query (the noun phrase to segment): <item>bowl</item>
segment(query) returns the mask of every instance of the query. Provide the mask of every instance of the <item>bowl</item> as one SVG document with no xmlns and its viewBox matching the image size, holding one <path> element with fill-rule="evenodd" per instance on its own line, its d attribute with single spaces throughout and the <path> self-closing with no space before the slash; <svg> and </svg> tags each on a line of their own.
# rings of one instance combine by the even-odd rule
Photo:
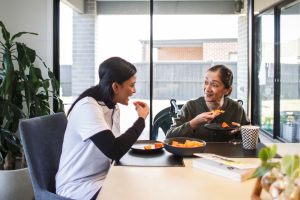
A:
<svg viewBox="0 0 300 200">
<path fill-rule="evenodd" d="M 206 144 L 206 142 L 200 139 L 195 138 L 181 137 L 176 137 L 172 138 L 169 138 L 165 140 L 164 141 L 164 148 L 169 152 L 177 156 L 193 156 L 194 153 L 200 153 L 204 152 Z M 171 145 L 173 141 L 180 142 L 178 143 L 184 144 L 187 140 L 200 142 L 204 145 L 197 147 L 179 147 L 173 146 Z"/>
</svg>

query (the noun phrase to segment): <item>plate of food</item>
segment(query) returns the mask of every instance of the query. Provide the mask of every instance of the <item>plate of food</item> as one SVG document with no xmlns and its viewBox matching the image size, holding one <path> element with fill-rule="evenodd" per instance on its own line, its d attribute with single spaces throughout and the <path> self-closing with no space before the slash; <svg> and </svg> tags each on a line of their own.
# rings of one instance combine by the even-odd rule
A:
<svg viewBox="0 0 300 200">
<path fill-rule="evenodd" d="M 180 137 L 173 137 L 175 138 L 170 138 L 165 140 L 164 142 L 164 146 L 167 151 L 175 155 L 180 156 L 193 156 L 194 153 L 201 153 L 205 150 L 206 142 L 202 140 L 194 138 Z"/>
<path fill-rule="evenodd" d="M 132 145 L 131 150 L 136 153 L 154 153 L 161 152 L 164 147 L 164 144 L 162 142 L 154 140 L 139 140 L 134 144 Z"/>
<path fill-rule="evenodd" d="M 230 131 L 236 129 L 238 127 L 236 123 L 232 123 L 222 122 L 220 123 L 209 123 L 204 125 L 204 127 L 211 130 L 220 131 Z"/>
</svg>

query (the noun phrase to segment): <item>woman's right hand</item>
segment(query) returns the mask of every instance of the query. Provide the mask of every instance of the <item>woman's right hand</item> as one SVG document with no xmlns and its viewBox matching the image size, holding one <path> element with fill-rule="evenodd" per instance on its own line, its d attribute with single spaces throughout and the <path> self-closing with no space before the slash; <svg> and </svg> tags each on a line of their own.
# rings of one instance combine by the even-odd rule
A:
<svg viewBox="0 0 300 200">
<path fill-rule="evenodd" d="M 141 101 L 136 101 L 132 103 L 135 105 L 135 108 L 138 114 L 138 116 L 143 118 L 146 119 L 149 113 L 149 106 L 145 103 Z"/>
<path fill-rule="evenodd" d="M 214 113 L 215 112 L 204 112 L 198 115 L 190 121 L 190 126 L 194 129 L 198 127 L 199 125 L 207 123 L 213 120 L 216 116 Z"/>
</svg>

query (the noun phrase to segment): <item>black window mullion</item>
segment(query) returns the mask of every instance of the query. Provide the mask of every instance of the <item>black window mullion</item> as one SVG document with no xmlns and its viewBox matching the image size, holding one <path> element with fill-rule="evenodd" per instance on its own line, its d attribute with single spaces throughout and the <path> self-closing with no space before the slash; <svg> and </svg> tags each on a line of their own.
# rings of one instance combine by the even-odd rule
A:
<svg viewBox="0 0 300 200">
<path fill-rule="evenodd" d="M 155 139 L 152 133 L 153 126 L 153 122 L 152 118 L 153 114 L 153 0 L 150 0 L 150 100 L 150 115 L 149 113 L 150 121 L 150 133 L 149 131 L 150 140 Z"/>
<path fill-rule="evenodd" d="M 280 136 L 280 9 L 277 7 L 275 7 L 274 12 L 274 30 L 274 58 L 274 113 L 273 134 L 273 138 L 279 138 Z"/>
<path fill-rule="evenodd" d="M 252 83 L 254 83 L 253 86 L 253 92 L 252 96 L 253 100 L 252 115 L 252 121 L 251 119 L 252 124 L 256 124 L 261 125 L 260 117 L 261 113 L 260 100 L 260 91 L 258 74 L 259 72 L 259 68 L 261 64 L 261 59 L 262 55 L 261 51 L 262 49 L 261 45 L 262 41 L 262 32 L 261 21 L 262 17 L 260 16 L 256 16 L 254 20 L 255 32 L 253 36 L 254 38 L 254 50 L 255 48 L 254 55 L 254 65 Z"/>
<path fill-rule="evenodd" d="M 56 79 L 60 82 L 60 70 L 59 55 L 60 51 L 59 50 L 59 32 L 60 6 L 60 0 L 54 0 L 53 3 L 53 72 Z M 58 108 L 58 102 L 53 99 L 53 108 L 54 112 L 56 112 Z"/>
</svg>

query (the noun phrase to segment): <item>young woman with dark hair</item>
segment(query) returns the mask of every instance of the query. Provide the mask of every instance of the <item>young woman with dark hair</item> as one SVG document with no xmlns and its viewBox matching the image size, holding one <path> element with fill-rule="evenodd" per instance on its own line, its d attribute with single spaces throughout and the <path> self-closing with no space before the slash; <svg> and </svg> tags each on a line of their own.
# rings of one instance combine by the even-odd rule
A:
<svg viewBox="0 0 300 200">
<path fill-rule="evenodd" d="M 134 65 L 119 57 L 111 57 L 99 65 L 99 84 L 96 85 L 84 91 L 71 106 L 68 112 L 68 124 L 65 133 L 61 158 L 58 171 L 56 175 L 56 190 L 57 194 L 74 199 L 95 199 L 100 190 L 107 173 L 110 167 L 112 160 L 119 160 L 130 148 L 135 143 L 145 127 L 145 120 L 149 112 L 149 108 L 147 104 L 139 101 L 133 102 L 135 106 L 138 118 L 130 128 L 123 134 L 120 133 L 120 118 L 119 120 L 120 111 L 117 104 L 129 105 L 129 97 L 135 93 L 136 73 L 136 69 Z"/>
<path fill-rule="evenodd" d="M 228 97 L 232 91 L 233 75 L 230 69 L 223 65 L 217 65 L 208 69 L 205 75 L 205 79 L 203 88 L 204 92 L 204 96 L 200 97 L 197 99 L 188 101 L 181 109 L 167 133 L 167 138 L 176 137 L 187 137 L 203 139 L 208 142 L 212 141 L 217 142 L 229 141 L 233 139 L 241 138 L 239 130 L 239 126 L 242 125 L 249 124 L 249 121 L 244 110 L 240 104 Z M 225 134 L 215 133 L 217 131 L 209 130 L 203 126 L 206 124 L 213 121 L 220 124 L 223 122 L 236 125 L 237 129 Z M 225 113 L 215 112 L 217 110 L 223 110 Z"/>
</svg>

